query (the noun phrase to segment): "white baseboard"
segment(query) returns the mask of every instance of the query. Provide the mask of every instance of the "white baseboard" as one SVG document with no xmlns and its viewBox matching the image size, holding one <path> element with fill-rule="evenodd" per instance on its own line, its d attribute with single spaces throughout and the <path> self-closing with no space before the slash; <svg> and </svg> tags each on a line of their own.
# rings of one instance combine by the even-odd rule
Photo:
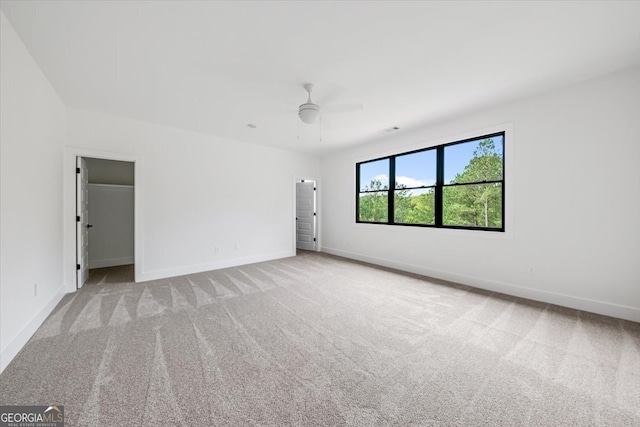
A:
<svg viewBox="0 0 640 427">
<path fill-rule="evenodd" d="M 24 346 L 42 324 L 64 296 L 65 294 L 65 286 L 63 285 L 56 291 L 54 295 L 42 308 L 39 312 L 35 314 L 32 318 L 18 334 L 14 339 L 10 341 L 4 349 L 0 353 L 0 373 L 4 370 Z"/>
<path fill-rule="evenodd" d="M 196 273 L 249 264 L 283 258 L 295 256 L 296 254 L 295 250 L 284 251 L 247 257 L 222 260 L 209 263 L 175 268 L 144 272 L 136 278 L 136 282 L 141 282 L 161 279 Z"/>
<path fill-rule="evenodd" d="M 131 256 L 125 257 L 105 259 L 89 260 L 89 267 L 90 269 L 116 266 L 134 264 L 134 257 L 132 254 Z"/>
<path fill-rule="evenodd" d="M 413 273 L 470 286 L 491 291 L 580 310 L 632 321 L 640 323 L 640 309 L 638 308 L 569 295 L 535 289 L 507 283 L 458 274 L 442 270 L 432 269 L 364 255 L 332 248 L 323 247 L 322 251 L 334 255 Z"/>
</svg>

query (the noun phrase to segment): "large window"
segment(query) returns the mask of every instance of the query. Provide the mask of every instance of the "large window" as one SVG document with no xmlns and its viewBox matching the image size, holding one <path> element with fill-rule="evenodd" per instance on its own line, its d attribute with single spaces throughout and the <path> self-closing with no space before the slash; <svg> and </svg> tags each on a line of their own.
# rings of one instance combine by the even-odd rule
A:
<svg viewBox="0 0 640 427">
<path fill-rule="evenodd" d="M 502 132 L 387 157 L 356 163 L 356 222 L 397 225 L 504 231 L 504 132 Z"/>
</svg>

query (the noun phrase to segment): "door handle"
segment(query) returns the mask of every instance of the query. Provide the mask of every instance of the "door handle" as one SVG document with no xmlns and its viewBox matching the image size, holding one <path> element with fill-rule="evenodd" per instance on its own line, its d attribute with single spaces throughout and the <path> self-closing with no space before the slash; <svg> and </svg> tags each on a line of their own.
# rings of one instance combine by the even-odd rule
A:
<svg viewBox="0 0 640 427">
<path fill-rule="evenodd" d="M 86 226 L 87 228 L 91 228 L 94 226 L 91 224 L 87 224 Z"/>
</svg>

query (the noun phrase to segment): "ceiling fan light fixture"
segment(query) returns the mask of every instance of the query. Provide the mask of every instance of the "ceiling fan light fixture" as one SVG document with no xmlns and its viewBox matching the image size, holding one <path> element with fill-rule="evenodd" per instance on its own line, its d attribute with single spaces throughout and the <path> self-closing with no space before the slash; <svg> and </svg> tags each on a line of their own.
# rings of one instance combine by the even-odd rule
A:
<svg viewBox="0 0 640 427">
<path fill-rule="evenodd" d="M 307 124 L 311 124 L 315 122 L 318 117 L 320 113 L 319 106 L 311 102 L 308 102 L 299 106 L 299 116 L 302 121 Z"/>
</svg>

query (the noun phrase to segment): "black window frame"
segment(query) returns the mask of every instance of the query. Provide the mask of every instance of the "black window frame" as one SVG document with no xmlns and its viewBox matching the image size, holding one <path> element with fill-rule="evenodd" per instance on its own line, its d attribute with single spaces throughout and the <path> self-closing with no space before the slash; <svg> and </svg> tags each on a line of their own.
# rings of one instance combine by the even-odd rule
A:
<svg viewBox="0 0 640 427">
<path fill-rule="evenodd" d="M 356 163 L 356 194 L 355 201 L 356 205 L 355 218 L 357 224 L 389 225 L 396 226 L 451 229 L 505 232 L 505 210 L 506 184 L 505 180 L 506 158 L 506 130 L 450 142 L 443 144 L 381 157 Z M 501 194 L 501 227 L 479 227 L 460 225 L 443 225 L 443 189 L 447 187 L 486 184 L 494 184 L 499 183 L 502 189 Z M 444 179 L 444 157 L 445 147 L 493 138 L 498 136 L 502 137 L 502 179 L 498 180 L 445 184 Z M 435 220 L 433 224 L 398 223 L 394 222 L 395 210 L 394 203 L 396 190 L 407 189 L 420 189 L 423 188 L 435 188 Z M 422 152 L 436 149 L 436 181 L 435 185 L 407 188 L 396 188 L 395 161 L 397 157 Z M 360 166 L 369 163 L 382 160 L 389 160 L 389 184 L 387 190 L 371 191 L 361 191 L 360 180 Z M 387 222 L 360 221 L 360 195 L 374 192 L 384 192 L 387 191 Z"/>
</svg>

